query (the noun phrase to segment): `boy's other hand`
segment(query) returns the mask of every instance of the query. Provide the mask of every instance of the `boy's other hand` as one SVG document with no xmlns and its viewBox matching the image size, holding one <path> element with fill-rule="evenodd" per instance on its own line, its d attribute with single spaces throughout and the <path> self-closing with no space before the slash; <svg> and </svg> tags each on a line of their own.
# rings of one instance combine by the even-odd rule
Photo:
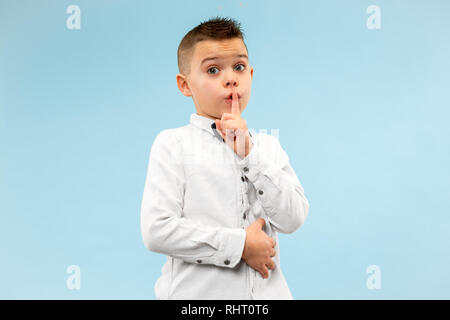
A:
<svg viewBox="0 0 450 320">
<path fill-rule="evenodd" d="M 251 224 L 246 230 L 246 238 L 242 258 L 248 265 L 260 273 L 264 279 L 269 277 L 269 273 L 268 269 L 275 269 L 275 263 L 271 258 L 275 256 L 275 240 L 268 236 L 262 229 L 265 223 L 264 219 L 260 218 Z"/>
<path fill-rule="evenodd" d="M 240 115 L 240 109 L 237 91 L 233 91 L 232 98 L 231 113 L 223 113 L 221 120 L 215 120 L 217 130 L 225 141 L 234 151 L 238 156 L 242 159 L 247 156 L 251 149 L 253 145 L 249 134 L 246 122 Z"/>
</svg>

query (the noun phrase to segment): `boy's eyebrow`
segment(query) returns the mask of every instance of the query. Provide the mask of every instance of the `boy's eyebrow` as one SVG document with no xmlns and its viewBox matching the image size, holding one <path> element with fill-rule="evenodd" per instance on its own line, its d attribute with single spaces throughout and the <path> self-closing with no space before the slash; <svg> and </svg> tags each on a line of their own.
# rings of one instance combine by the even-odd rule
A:
<svg viewBox="0 0 450 320">
<path fill-rule="evenodd" d="M 202 65 L 207 61 L 211 60 L 220 59 L 220 57 L 210 57 L 203 59 L 200 65 Z M 248 56 L 245 54 L 238 54 L 240 55 L 235 55 L 235 57 L 242 58 L 246 58 L 248 61 Z"/>
</svg>

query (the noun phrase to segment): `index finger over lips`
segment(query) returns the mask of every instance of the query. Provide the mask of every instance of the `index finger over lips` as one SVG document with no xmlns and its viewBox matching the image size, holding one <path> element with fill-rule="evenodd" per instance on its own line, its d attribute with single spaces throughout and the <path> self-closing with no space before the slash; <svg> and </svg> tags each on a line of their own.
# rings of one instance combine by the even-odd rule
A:
<svg viewBox="0 0 450 320">
<path fill-rule="evenodd" d="M 232 102 L 231 113 L 234 115 L 240 115 L 240 109 L 238 97 L 237 91 L 233 91 L 232 98 Z"/>
</svg>

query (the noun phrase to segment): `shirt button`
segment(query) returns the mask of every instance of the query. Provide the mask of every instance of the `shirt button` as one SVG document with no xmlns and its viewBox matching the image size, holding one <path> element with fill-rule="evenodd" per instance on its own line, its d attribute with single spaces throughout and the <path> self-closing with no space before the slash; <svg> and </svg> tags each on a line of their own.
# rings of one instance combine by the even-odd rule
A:
<svg viewBox="0 0 450 320">
<path fill-rule="evenodd" d="M 243 219 L 246 219 L 246 214 L 244 213 L 243 215 Z"/>
<path fill-rule="evenodd" d="M 263 193 L 263 190 L 259 190 L 258 193 L 261 195 L 263 195 L 264 191 Z"/>
<path fill-rule="evenodd" d="M 248 167 L 244 167 L 243 170 L 243 171 L 247 173 L 249 170 L 249 168 Z"/>
<path fill-rule="evenodd" d="M 198 264 L 202 263 L 202 260 L 197 260 L 197 263 L 200 263 Z"/>
<path fill-rule="evenodd" d="M 229 265 L 230 263 L 230 261 L 228 259 L 224 261 L 225 266 L 226 265 Z"/>
<path fill-rule="evenodd" d="M 242 175 L 241 178 L 242 182 L 245 182 L 245 179 Z"/>
</svg>

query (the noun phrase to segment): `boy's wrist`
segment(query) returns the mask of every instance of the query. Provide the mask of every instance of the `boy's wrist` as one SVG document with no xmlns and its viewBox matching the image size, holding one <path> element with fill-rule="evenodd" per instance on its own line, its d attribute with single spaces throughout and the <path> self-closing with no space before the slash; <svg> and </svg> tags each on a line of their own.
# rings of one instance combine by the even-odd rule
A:
<svg viewBox="0 0 450 320">
<path fill-rule="evenodd" d="M 245 230 L 245 238 L 244 245 L 241 257 L 242 260 L 246 261 L 247 245 L 247 230 Z"/>
</svg>

